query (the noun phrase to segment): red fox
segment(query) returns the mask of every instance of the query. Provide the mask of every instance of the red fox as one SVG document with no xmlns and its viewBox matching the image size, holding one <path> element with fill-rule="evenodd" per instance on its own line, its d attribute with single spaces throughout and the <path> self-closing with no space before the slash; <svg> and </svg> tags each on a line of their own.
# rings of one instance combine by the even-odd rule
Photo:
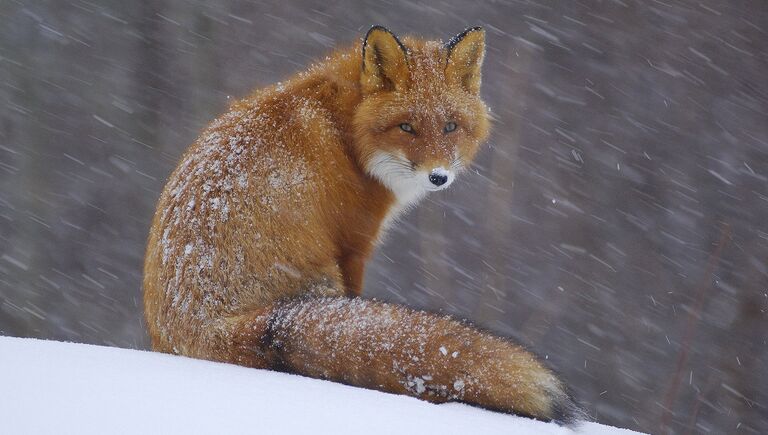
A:
<svg viewBox="0 0 768 435">
<path fill-rule="evenodd" d="M 407 37 L 401 40 L 382 26 L 375 26 L 366 33 L 362 45 L 341 50 L 286 81 L 261 90 L 231 106 L 228 112 L 213 122 L 183 156 L 161 195 L 148 240 L 143 279 L 145 313 L 153 350 L 252 367 L 279 370 L 393 393 L 406 394 L 434 402 L 459 401 L 484 408 L 562 422 L 572 421 L 578 412 L 561 381 L 531 354 L 509 340 L 483 332 L 463 321 L 361 298 L 365 263 L 387 227 L 428 192 L 445 189 L 471 161 L 489 133 L 489 111 L 480 97 L 481 68 L 485 52 L 485 32 L 478 27 L 468 29 L 444 43 Z"/>
</svg>

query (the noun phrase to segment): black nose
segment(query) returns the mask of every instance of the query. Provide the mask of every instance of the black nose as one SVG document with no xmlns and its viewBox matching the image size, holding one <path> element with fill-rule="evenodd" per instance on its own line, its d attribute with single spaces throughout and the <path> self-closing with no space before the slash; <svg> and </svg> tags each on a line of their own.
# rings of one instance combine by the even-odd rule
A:
<svg viewBox="0 0 768 435">
<path fill-rule="evenodd" d="M 429 176 L 429 181 L 433 184 L 437 186 L 440 186 L 444 184 L 448 181 L 448 176 L 443 174 L 433 173 L 432 172 Z"/>
</svg>

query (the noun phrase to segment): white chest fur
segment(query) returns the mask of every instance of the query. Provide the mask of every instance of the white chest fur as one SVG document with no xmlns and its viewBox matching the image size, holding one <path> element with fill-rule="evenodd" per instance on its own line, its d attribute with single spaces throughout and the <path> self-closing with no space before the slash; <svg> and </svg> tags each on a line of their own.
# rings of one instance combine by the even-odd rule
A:
<svg viewBox="0 0 768 435">
<path fill-rule="evenodd" d="M 409 164 L 401 157 L 381 151 L 376 151 L 367 163 L 366 168 L 370 175 L 377 179 L 393 193 L 395 200 L 384 219 L 379 232 L 380 241 L 391 224 L 397 220 L 403 213 L 412 207 L 430 191 L 426 174 L 409 168 Z"/>
</svg>

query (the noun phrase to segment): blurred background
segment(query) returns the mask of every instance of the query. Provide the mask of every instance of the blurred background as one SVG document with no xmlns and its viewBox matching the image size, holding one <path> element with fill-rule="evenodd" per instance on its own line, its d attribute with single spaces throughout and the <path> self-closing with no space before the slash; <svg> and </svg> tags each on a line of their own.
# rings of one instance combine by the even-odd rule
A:
<svg viewBox="0 0 768 435">
<path fill-rule="evenodd" d="M 521 341 L 558 370 L 589 413 L 601 422 L 654 433 L 768 433 L 768 68 L 768 3 L 761 1 L 488 1 L 371 2 L 309 1 L 1 1 L 0 8 L 0 334 L 145 349 L 149 346 L 142 322 L 140 286 L 145 239 L 160 190 L 184 149 L 231 100 L 300 70 L 336 46 L 357 43 L 371 24 L 383 24 L 399 34 L 412 33 L 445 39 L 471 25 L 484 25 L 489 39 L 482 91 L 495 116 L 494 132 L 471 172 L 447 192 L 432 195 L 395 229 L 368 268 L 365 295 L 454 314 Z"/>
</svg>

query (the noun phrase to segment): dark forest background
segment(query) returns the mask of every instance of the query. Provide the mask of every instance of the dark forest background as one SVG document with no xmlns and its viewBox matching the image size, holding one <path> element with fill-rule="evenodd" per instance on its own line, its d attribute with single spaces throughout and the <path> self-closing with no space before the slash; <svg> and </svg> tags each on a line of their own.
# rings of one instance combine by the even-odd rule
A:
<svg viewBox="0 0 768 435">
<path fill-rule="evenodd" d="M 358 41 L 371 24 L 382 24 L 401 34 L 412 33 L 445 39 L 471 25 L 484 25 L 488 40 L 483 93 L 494 112 L 494 132 L 471 172 L 448 191 L 431 196 L 394 230 L 367 270 L 366 295 L 455 314 L 527 344 L 559 371 L 589 412 L 600 422 L 656 433 L 768 433 L 768 263 L 768 3 L 761 1 L 431 1 L 346 2 L 334 1 L 4 1 L 0 2 L 0 334 L 55 339 L 145 349 L 149 345 L 142 324 L 140 278 L 145 239 L 159 192 L 185 147 L 233 99 L 299 70 L 337 45 Z"/>
</svg>

